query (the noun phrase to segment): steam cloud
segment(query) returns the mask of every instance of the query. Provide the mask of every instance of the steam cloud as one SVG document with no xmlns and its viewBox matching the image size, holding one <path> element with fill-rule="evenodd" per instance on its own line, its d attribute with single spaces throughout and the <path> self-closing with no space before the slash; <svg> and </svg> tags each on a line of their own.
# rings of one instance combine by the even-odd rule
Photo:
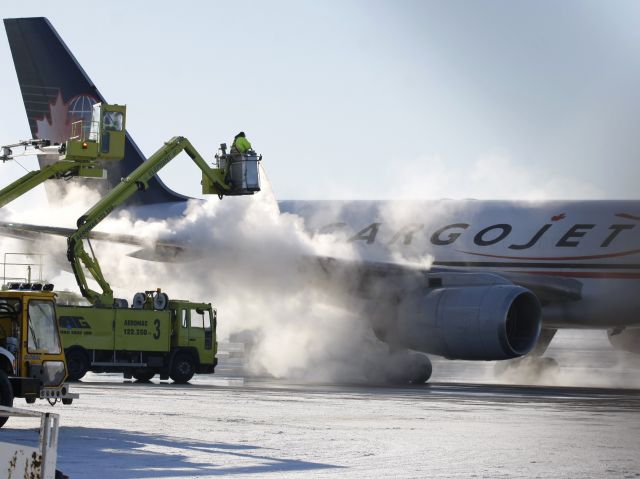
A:
<svg viewBox="0 0 640 479">
<path fill-rule="evenodd" d="M 305 258 L 324 256 L 357 261 L 361 256 L 355 244 L 348 242 L 343 232 L 310 232 L 302 217 L 281 213 L 268 184 L 264 181 L 262 193 L 249 197 L 191 201 L 183 217 L 166 220 L 139 220 L 124 212 L 114 213 L 99 226 L 98 230 L 144 237 L 149 243 L 142 249 L 152 251 L 158 238 L 186 241 L 189 245 L 179 262 L 142 261 L 128 255 L 145 257 L 140 247 L 104 242 L 95 242 L 96 253 L 117 297 L 131 299 L 135 292 L 160 287 L 172 297 L 212 303 L 218 310 L 218 338 L 223 341 L 238 334 L 252 344 L 248 366 L 253 373 L 313 381 L 384 381 L 389 373 L 389 349 L 375 337 L 366 317 L 366 305 L 354 295 L 339 294 L 345 278 L 337 278 L 335 284 L 327 284 L 327 278 L 318 278 L 305 267 Z M 19 211 L 3 208 L 1 219 L 27 223 L 74 227 L 77 218 L 98 200 L 97 193 L 86 187 L 71 184 L 55 205 Z M 59 274 L 59 269 L 68 269 L 65 238 L 47 237 L 46 244 L 28 243 L 9 238 L 0 238 L 0 252 L 48 252 L 46 277 L 53 278 L 58 286 L 78 290 L 70 273 Z M 508 375 L 495 378 L 493 372 L 473 372 L 478 380 L 571 385 L 598 385 L 590 375 L 560 370 L 547 376 Z M 387 237 L 377 259 L 430 266 L 431 258 L 424 255 L 419 241 L 399 249 L 391 247 L 394 242 L 400 244 L 403 237 Z M 390 230 L 399 231 L 416 218 L 425 218 L 427 211 L 417 211 L 406 202 L 389 202 L 380 213 Z M 328 203 L 321 213 L 325 225 L 340 216 L 340 204 Z M 444 202 L 431 216 L 448 215 L 450 206 Z M 603 381 L 601 385 L 634 385 L 640 382 L 636 374 L 633 381 L 620 384 Z M 469 364 L 453 362 L 462 370 L 473 371 Z M 154 251 L 171 259 L 171 252 Z M 626 363 L 613 366 L 627 368 Z"/>
<path fill-rule="evenodd" d="M 143 261 L 127 256 L 142 247 L 94 241 L 93 247 L 116 296 L 130 300 L 135 292 L 160 287 L 172 297 L 212 303 L 218 310 L 218 336 L 221 341 L 240 333 L 242 338 L 252 343 L 248 366 L 254 373 L 314 381 L 383 381 L 389 372 L 388 347 L 376 339 L 368 323 L 362 320 L 362 303 L 347 295 L 331 294 L 317 282 L 306 260 L 318 256 L 328 256 L 351 260 L 360 258 L 352 244 L 332 234 L 309 234 L 301 217 L 281 213 L 266 181 L 262 192 L 251 197 L 229 198 L 190 202 L 184 216 L 167 220 L 137 220 L 126 212 L 114 213 L 96 229 L 110 233 L 131 234 L 145 238 L 151 252 L 158 237 L 186 241 L 189 247 L 177 262 Z M 54 217 L 56 226 L 73 227 L 77 218 L 98 200 L 97 195 L 88 188 L 72 185 L 56 204 L 42 210 L 11 212 L 8 219 L 39 224 L 51 224 Z M 68 268 L 65 257 L 66 245 L 64 238 L 47 239 L 46 244 L 30 244 L 29 251 L 51 253 L 48 261 L 57 260 L 47 274 L 53 275 L 56 268 Z M 56 285 L 77 291 L 73 277 L 67 272 L 55 278 Z M 25 247 L 13 240 L 1 239 L 0 246 L 5 251 L 25 251 Z"/>
</svg>

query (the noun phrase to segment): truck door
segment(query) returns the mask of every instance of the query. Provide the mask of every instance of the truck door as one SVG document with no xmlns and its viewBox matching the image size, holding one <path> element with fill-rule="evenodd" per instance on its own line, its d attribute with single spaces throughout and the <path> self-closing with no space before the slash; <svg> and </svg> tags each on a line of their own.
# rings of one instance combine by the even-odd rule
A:
<svg viewBox="0 0 640 479">
<path fill-rule="evenodd" d="M 52 300 L 44 299 L 29 299 L 27 312 L 28 316 L 26 330 L 23 337 L 26 336 L 27 354 L 22 357 L 28 358 L 28 376 L 41 379 L 45 386 L 60 386 L 66 377 L 66 369 L 57 324 L 54 304 Z"/>
<path fill-rule="evenodd" d="M 212 364 L 214 359 L 212 320 L 209 309 L 195 308 L 189 311 L 190 320 L 189 337 L 190 346 L 198 349 L 201 364 Z"/>
</svg>

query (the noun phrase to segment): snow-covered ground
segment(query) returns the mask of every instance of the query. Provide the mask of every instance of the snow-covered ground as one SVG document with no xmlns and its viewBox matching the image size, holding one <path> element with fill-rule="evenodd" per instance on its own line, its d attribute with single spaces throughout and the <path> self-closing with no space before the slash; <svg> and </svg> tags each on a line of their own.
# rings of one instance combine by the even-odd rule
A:
<svg viewBox="0 0 640 479">
<path fill-rule="evenodd" d="M 480 384 L 465 380 L 487 370 L 487 365 L 479 363 L 457 371 L 451 364 L 437 362 L 450 369 L 447 378 L 443 372 L 432 385 L 400 388 L 347 385 L 302 385 L 273 380 L 247 380 L 219 375 L 196 378 L 191 385 L 181 386 L 155 380 L 153 384 L 126 383 L 117 375 L 90 375 L 74 389 L 82 395 L 72 406 L 57 406 L 52 410 L 62 415 L 58 467 L 72 478 L 121 478 L 256 477 L 328 477 L 335 478 L 406 477 L 415 478 L 438 477 L 637 477 L 640 469 L 640 391 L 626 390 Z M 33 422 L 13 417 L 0 432 L 3 441 L 34 437 Z M 50 412 L 49 405 L 28 406 L 17 400 L 16 405 Z M 623 375 L 628 373 L 615 368 L 608 376 Z"/>
<path fill-rule="evenodd" d="M 54 408 L 62 415 L 58 467 L 73 478 L 173 478 L 229 476 L 238 477 L 526 477 L 622 477 L 639 471 L 640 394 L 601 394 L 583 390 L 457 385 L 405 388 L 401 389 L 323 386 L 288 386 L 282 383 L 227 384 L 223 382 L 188 386 L 103 383 L 79 386 L 82 397 L 71 406 Z M 12 418 L 1 432 L 2 437 L 26 436 L 33 424 Z"/>
</svg>

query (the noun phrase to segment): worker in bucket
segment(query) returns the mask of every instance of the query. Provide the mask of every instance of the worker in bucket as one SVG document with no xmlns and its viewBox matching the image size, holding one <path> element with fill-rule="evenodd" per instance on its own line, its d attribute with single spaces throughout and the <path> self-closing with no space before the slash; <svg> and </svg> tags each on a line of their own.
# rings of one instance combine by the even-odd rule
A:
<svg viewBox="0 0 640 479">
<path fill-rule="evenodd" d="M 241 131 L 235 137 L 230 151 L 232 156 L 239 156 L 243 154 L 247 151 L 252 149 L 251 143 L 247 139 L 245 133 Z"/>
</svg>

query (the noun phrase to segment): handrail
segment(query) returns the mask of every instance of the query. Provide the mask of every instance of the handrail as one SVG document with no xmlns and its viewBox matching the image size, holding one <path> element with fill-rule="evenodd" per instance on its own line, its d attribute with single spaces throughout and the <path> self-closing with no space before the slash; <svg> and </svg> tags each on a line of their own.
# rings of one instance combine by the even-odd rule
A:
<svg viewBox="0 0 640 479">
<path fill-rule="evenodd" d="M 37 282 L 43 282 L 42 278 L 44 262 L 43 259 L 46 255 L 42 253 L 6 253 L 5 251 L 3 258 L 3 277 L 2 284 L 7 283 L 7 279 L 12 280 L 25 279 L 25 282 L 31 282 L 31 267 L 36 266 L 38 269 L 38 277 Z M 26 278 L 20 277 L 7 276 L 7 266 L 27 266 L 28 270 L 28 274 Z M 27 257 L 34 256 L 38 257 L 39 262 L 31 262 L 27 263 L 15 262 L 7 262 L 7 256 L 23 256 Z"/>
<path fill-rule="evenodd" d="M 59 421 L 59 414 L 43 412 L 0 406 L 0 417 L 27 417 L 40 418 L 39 441 L 37 448 L 5 442 L 0 443 L 0 456 L 3 461 L 8 461 L 4 464 L 0 464 L 1 469 L 8 472 L 11 478 L 14 471 L 17 476 L 24 473 L 24 477 L 31 477 L 43 479 L 54 479 L 56 474 Z M 6 434 L 2 434 L 2 438 L 6 440 Z"/>
</svg>

